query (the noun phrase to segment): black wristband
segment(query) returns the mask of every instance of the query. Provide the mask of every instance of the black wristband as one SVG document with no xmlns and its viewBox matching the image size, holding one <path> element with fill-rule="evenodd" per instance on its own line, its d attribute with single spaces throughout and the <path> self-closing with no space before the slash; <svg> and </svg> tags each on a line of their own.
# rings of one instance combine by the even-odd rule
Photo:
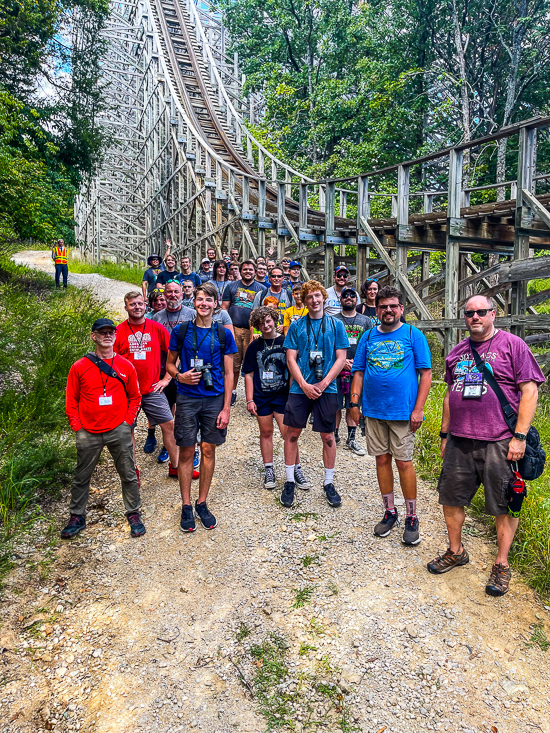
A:
<svg viewBox="0 0 550 733">
<path fill-rule="evenodd" d="M 439 434 L 441 439 L 447 439 L 449 433 L 441 431 L 440 432 Z"/>
<path fill-rule="evenodd" d="M 359 407 L 359 403 L 357 402 L 350 402 L 349 404 L 350 408 L 352 408 Z"/>
</svg>

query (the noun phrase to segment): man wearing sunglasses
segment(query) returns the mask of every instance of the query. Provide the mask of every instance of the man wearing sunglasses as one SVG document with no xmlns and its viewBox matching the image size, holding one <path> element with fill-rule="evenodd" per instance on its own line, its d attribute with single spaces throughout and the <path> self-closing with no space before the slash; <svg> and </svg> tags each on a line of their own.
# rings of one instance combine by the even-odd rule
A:
<svg viewBox="0 0 550 733">
<path fill-rule="evenodd" d="M 465 517 L 464 507 L 469 505 L 480 485 L 484 485 L 485 513 L 495 517 L 498 552 L 486 586 L 486 593 L 493 596 L 501 596 L 508 592 L 511 575 L 507 557 L 520 519 L 509 514 L 507 490 L 512 477 L 511 464 L 520 460 L 525 453 L 526 437 L 536 410 L 539 386 L 545 379 L 532 353 L 523 340 L 509 333 L 495 328 L 495 309 L 492 299 L 477 294 L 466 303 L 464 314 L 466 327 L 470 335 L 450 351 L 446 361 L 445 381 L 447 385 L 440 436 L 443 465 L 438 485 L 439 501 L 442 505 L 449 538 L 449 546 L 445 553 L 430 562 L 427 570 L 439 575 L 469 562 L 469 556 L 462 543 L 462 528 Z M 484 377 L 484 364 L 494 377 L 517 416 L 516 431 L 513 435 L 505 420 L 501 405 L 495 393 Z"/>
<path fill-rule="evenodd" d="M 277 332 L 282 335 L 283 329 L 284 313 L 292 304 L 292 295 L 290 290 L 283 286 L 284 273 L 282 267 L 276 266 L 271 270 L 270 277 L 270 286 L 257 293 L 254 299 L 253 310 L 263 304 L 265 298 L 270 296 L 277 299 L 277 311 L 279 315 L 279 319 L 277 327 Z"/>
<path fill-rule="evenodd" d="M 341 303 L 340 301 L 342 292 L 345 286 L 347 286 L 350 274 L 348 268 L 343 265 L 341 265 L 336 268 L 334 276 L 334 285 L 327 290 L 328 297 L 325 306 L 325 314 L 334 316 L 341 312 Z"/>
<path fill-rule="evenodd" d="M 419 525 L 416 508 L 417 486 L 415 470 L 412 462 L 415 434 L 424 419 L 423 410 L 431 385 L 431 356 L 427 340 L 420 330 L 400 321 L 404 308 L 403 295 L 398 289 L 389 286 L 380 289 L 376 297 L 377 316 L 380 324 L 365 334 L 359 343 L 352 367 L 353 380 L 351 387 L 350 414 L 355 423 L 359 422 L 359 398 L 362 392 L 362 411 L 366 421 L 368 455 L 375 456 L 378 481 L 385 510 L 383 518 L 374 528 L 374 535 L 386 538 L 398 523 L 398 513 L 395 506 L 392 458 L 395 459 L 406 508 L 405 526 L 402 540 L 405 545 L 416 545 L 420 542 Z"/>
</svg>

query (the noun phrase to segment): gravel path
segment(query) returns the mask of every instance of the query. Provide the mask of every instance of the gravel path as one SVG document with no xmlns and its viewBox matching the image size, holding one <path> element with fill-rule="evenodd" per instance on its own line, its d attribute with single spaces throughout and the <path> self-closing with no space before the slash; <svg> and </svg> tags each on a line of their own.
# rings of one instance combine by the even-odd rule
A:
<svg viewBox="0 0 550 733">
<path fill-rule="evenodd" d="M 55 540 L 67 514 L 65 501 L 55 507 L 54 534 L 44 522 L 19 550 L 16 565 L 2 592 L 0 732 L 65 731 L 185 733 L 197 729 L 210 733 L 263 732 L 268 725 L 260 710 L 261 696 L 274 724 L 290 719 L 294 731 L 364 731 L 370 733 L 420 733 L 426 731 L 521 733 L 550 732 L 550 653 L 529 643 L 535 623 L 548 622 L 548 611 L 516 576 L 505 599 L 488 598 L 483 591 L 494 551 L 493 542 L 474 521 L 468 521 L 466 542 L 471 564 L 438 578 L 427 574 L 425 563 L 445 547 L 444 526 L 433 488 L 421 483 L 419 497 L 422 543 L 414 549 L 400 544 L 401 528 L 385 539 L 374 538 L 372 528 L 382 513 L 373 460 L 338 448 L 336 483 L 345 501 L 340 509 L 329 508 L 322 493 L 321 443 L 308 428 L 301 443 L 304 468 L 313 486 L 290 511 L 278 504 L 279 486 L 273 493 L 263 489 L 257 423 L 247 415 L 242 390 L 232 413 L 226 445 L 220 449 L 209 504 L 220 524 L 213 532 L 179 533 L 180 502 L 177 483 L 167 478 L 167 467 L 139 451 L 147 535 L 133 540 L 123 516 L 118 481 L 108 454 L 94 475 L 87 529 L 75 541 L 63 544 Z M 283 650 L 268 663 L 258 659 L 260 645 L 279 636 L 285 639 Z M 281 438 L 276 435 L 275 468 L 281 485 L 284 474 Z M 142 447 L 147 429 L 141 418 L 136 443 Z M 296 603 L 299 589 L 304 605 Z"/>
</svg>

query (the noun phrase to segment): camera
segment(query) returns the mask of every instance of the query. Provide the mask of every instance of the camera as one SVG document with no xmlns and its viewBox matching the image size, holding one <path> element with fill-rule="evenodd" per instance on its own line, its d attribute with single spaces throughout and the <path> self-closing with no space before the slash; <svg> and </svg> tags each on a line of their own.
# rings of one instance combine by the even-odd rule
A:
<svg viewBox="0 0 550 733">
<path fill-rule="evenodd" d="M 309 362 L 309 366 L 313 368 L 316 381 L 318 382 L 322 380 L 324 375 L 323 374 L 324 356 L 322 351 L 310 351 Z"/>
<path fill-rule="evenodd" d="M 195 371 L 202 373 L 202 377 L 204 384 L 205 390 L 210 391 L 214 389 L 212 374 L 211 372 L 212 366 L 211 364 L 206 364 L 201 366 L 195 366 Z"/>
</svg>

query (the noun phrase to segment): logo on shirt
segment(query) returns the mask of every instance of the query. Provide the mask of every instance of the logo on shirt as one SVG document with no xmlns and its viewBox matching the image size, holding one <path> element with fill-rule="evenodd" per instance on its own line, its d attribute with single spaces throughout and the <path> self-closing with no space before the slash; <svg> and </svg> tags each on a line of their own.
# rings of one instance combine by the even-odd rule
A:
<svg viewBox="0 0 550 733">
<path fill-rule="evenodd" d="M 454 381 L 451 389 L 455 392 L 462 392 L 464 388 L 464 379 L 466 374 L 471 373 L 478 373 L 479 371 L 469 352 L 464 353 L 466 354 L 461 355 L 453 370 L 453 375 Z M 496 353 L 487 353 L 485 360 L 487 368 L 493 375 L 494 372 L 493 368 L 488 359 L 496 359 Z M 487 393 L 487 386 L 484 382 L 483 387 L 483 394 Z"/>
<path fill-rule="evenodd" d="M 236 307 L 247 308 L 252 309 L 255 296 L 256 292 L 252 290 L 248 290 L 244 288 L 239 288 L 236 292 L 234 298 L 234 304 Z"/>
<path fill-rule="evenodd" d="M 147 351 L 151 351 L 151 346 L 148 344 L 151 340 L 151 333 L 145 333 L 133 334 L 133 333 L 128 336 L 128 342 L 130 353 Z"/>
<path fill-rule="evenodd" d="M 400 341 L 391 340 L 379 342 L 373 346 L 368 355 L 368 362 L 371 367 L 376 367 L 386 371 L 390 369 L 402 369 L 404 365 L 404 358 L 405 354 L 403 346 Z"/>
</svg>

